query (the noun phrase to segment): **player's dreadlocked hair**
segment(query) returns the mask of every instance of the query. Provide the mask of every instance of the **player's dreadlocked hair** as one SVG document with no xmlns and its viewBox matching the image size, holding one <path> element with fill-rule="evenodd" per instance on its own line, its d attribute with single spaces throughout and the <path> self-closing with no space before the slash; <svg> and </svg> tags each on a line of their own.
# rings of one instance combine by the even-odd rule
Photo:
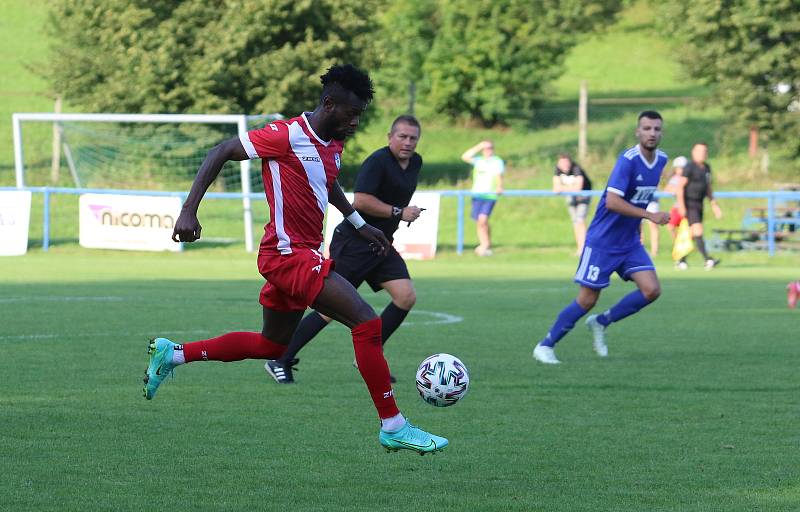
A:
<svg viewBox="0 0 800 512">
<path fill-rule="evenodd" d="M 323 88 L 321 96 L 321 100 L 326 96 L 330 96 L 338 100 L 343 100 L 340 94 L 342 90 L 351 92 L 364 102 L 369 103 L 373 99 L 374 91 L 372 82 L 368 74 L 362 71 L 351 64 L 336 65 L 329 68 L 325 74 L 320 77 Z"/>
</svg>

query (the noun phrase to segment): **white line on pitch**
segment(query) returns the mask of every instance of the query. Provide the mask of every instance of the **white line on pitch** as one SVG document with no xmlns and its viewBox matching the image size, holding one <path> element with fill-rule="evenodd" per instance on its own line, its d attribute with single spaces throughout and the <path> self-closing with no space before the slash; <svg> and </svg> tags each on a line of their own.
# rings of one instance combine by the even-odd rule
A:
<svg viewBox="0 0 800 512">
<path fill-rule="evenodd" d="M 0 341 L 25 340 L 36 340 L 62 338 L 87 337 L 95 338 L 100 337 L 111 338 L 148 337 L 152 337 L 154 333 L 106 332 L 96 332 L 94 333 L 41 333 L 0 336 Z M 165 330 L 161 332 L 167 332 L 171 335 L 176 334 L 205 334 L 211 332 L 208 330 Z"/>
<path fill-rule="evenodd" d="M 120 302 L 125 300 L 125 297 L 117 296 L 21 296 L 17 297 L 0 297 L 0 303 L 33 302 L 47 301 L 50 302 Z"/>
<path fill-rule="evenodd" d="M 404 322 L 401 326 L 429 325 L 458 323 L 463 321 L 463 317 L 446 313 L 420 310 L 413 309 L 409 314 L 422 315 L 427 315 L 433 317 L 433 320 L 423 321 L 414 321 Z"/>
<path fill-rule="evenodd" d="M 85 337 L 98 338 L 96 337 L 114 338 L 147 337 L 153 335 L 154 331 L 147 333 L 110 332 L 74 333 L 37 333 L 13 335 L 6 335 L 0 336 L 0 341 L 42 340 L 47 339 Z M 410 314 L 428 316 L 433 318 L 429 320 L 403 322 L 402 326 L 439 325 L 457 323 L 463 321 L 463 317 L 446 313 L 418 310 L 412 310 Z M 204 334 L 212 332 L 207 329 L 185 330 L 179 330 L 161 329 L 160 332 L 168 333 L 169 335 L 182 334 Z"/>
</svg>

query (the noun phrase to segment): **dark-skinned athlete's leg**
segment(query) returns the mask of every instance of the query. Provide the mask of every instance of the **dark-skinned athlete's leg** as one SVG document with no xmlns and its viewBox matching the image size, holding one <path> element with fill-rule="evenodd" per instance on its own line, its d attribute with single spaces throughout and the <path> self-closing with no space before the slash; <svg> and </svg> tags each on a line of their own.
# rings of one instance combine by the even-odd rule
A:
<svg viewBox="0 0 800 512">
<path fill-rule="evenodd" d="M 317 311 L 342 323 L 351 329 L 356 360 L 362 377 L 366 384 L 381 419 L 380 443 L 389 451 L 409 449 L 423 454 L 443 449 L 448 443 L 447 439 L 431 434 L 411 425 L 402 415 L 396 405 L 390 382 L 389 368 L 383 355 L 381 340 L 381 320 L 347 280 L 335 272 L 331 272 L 325 279 L 324 286 L 312 306 Z"/>
<path fill-rule="evenodd" d="M 210 339 L 182 344 L 176 344 L 165 338 L 156 338 L 151 340 L 148 350 L 151 355 L 150 365 L 145 372 L 144 396 L 148 399 L 152 399 L 161 383 L 175 366 L 195 361 L 219 361 L 228 362 L 246 359 L 274 359 L 282 355 L 302 316 L 303 311 L 294 311 L 288 312 L 278 311 L 262 306 L 263 325 L 262 332 L 232 332 Z"/>
<path fill-rule="evenodd" d="M 384 310 L 381 316 L 382 322 L 382 343 L 385 344 L 387 340 L 402 322 L 416 301 L 416 295 L 410 279 L 394 280 L 380 284 L 390 294 L 392 301 Z M 301 322 L 301 326 L 298 331 L 295 331 L 289 345 L 289 350 L 278 361 L 287 365 L 300 350 L 330 322 L 335 317 L 326 314 L 312 305 L 318 311 L 311 311 Z M 367 305 L 370 311 L 374 314 L 372 308 Z M 305 331 L 300 334 L 300 330 Z"/>
<path fill-rule="evenodd" d="M 399 414 L 394 398 L 390 380 L 388 365 L 383 355 L 381 343 L 381 321 L 374 311 L 357 292 L 350 282 L 336 272 L 331 272 L 326 278 L 322 289 L 312 307 L 320 313 L 340 322 L 351 329 L 355 354 L 361 375 L 368 387 L 379 416 L 382 420 L 394 417 Z"/>
</svg>

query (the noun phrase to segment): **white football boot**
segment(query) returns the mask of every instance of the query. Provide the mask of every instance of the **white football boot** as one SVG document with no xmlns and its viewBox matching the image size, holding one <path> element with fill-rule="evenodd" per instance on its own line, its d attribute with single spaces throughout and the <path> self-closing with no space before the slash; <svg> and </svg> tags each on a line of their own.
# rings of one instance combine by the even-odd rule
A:
<svg viewBox="0 0 800 512">
<path fill-rule="evenodd" d="M 605 327 L 597 321 L 598 315 L 592 315 L 587 318 L 585 323 L 592 333 L 593 337 L 593 348 L 599 357 L 608 357 L 608 348 L 605 339 Z"/>
<path fill-rule="evenodd" d="M 533 351 L 533 358 L 538 361 L 544 364 L 559 364 L 561 363 L 556 357 L 554 353 L 554 349 L 551 347 L 539 344 L 537 344 Z"/>
</svg>

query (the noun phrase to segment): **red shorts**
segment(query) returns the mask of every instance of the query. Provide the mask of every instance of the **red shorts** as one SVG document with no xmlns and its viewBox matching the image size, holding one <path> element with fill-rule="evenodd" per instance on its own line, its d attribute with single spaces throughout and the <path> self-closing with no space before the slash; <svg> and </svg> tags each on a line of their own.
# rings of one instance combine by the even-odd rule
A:
<svg viewBox="0 0 800 512">
<path fill-rule="evenodd" d="M 281 254 L 277 252 L 266 254 L 261 253 L 258 257 L 258 269 L 267 282 L 262 288 L 260 295 L 260 303 L 264 306 L 273 310 L 289 312 L 296 311 L 303 311 L 314 302 L 322 289 L 325 279 L 333 269 L 333 260 L 325 259 L 317 250 L 300 248 L 289 254 Z"/>
<path fill-rule="evenodd" d="M 670 213 L 669 226 L 678 227 L 681 221 L 684 217 L 680 215 L 678 207 L 675 205 L 671 208 Z"/>
</svg>

